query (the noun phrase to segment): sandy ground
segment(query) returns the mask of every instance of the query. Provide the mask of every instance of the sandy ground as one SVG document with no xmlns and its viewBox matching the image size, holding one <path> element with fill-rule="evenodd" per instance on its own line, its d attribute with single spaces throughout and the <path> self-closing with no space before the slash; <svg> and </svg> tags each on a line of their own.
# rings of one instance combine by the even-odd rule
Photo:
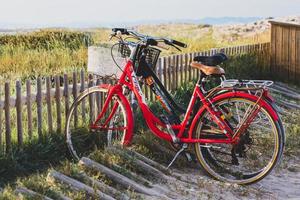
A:
<svg viewBox="0 0 300 200">
<path fill-rule="evenodd" d="M 205 175 L 201 169 L 193 165 L 191 168 L 185 168 L 184 170 L 172 169 L 174 180 L 172 177 L 166 182 L 158 183 L 156 187 L 168 192 L 166 196 L 158 198 L 159 197 L 144 197 L 141 199 L 180 199 L 184 200 L 213 199 L 224 199 L 228 200 L 237 199 L 269 199 L 273 200 L 282 199 L 300 199 L 300 159 L 294 159 L 286 164 L 286 168 L 279 166 L 274 170 L 269 175 L 259 182 L 248 186 L 241 186 L 234 184 L 225 183 L 213 180 L 213 179 Z"/>
</svg>

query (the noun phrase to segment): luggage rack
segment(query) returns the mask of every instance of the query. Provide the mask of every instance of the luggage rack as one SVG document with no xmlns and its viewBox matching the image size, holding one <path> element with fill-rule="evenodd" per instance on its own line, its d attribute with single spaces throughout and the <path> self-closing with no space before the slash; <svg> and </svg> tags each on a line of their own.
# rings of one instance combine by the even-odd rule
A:
<svg viewBox="0 0 300 200">
<path fill-rule="evenodd" d="M 262 88 L 266 88 L 271 86 L 274 82 L 269 80 L 245 80 L 231 79 L 227 79 L 229 80 L 224 80 L 222 81 L 220 86 L 223 87 L 244 87 L 248 88 L 249 87 Z"/>
</svg>

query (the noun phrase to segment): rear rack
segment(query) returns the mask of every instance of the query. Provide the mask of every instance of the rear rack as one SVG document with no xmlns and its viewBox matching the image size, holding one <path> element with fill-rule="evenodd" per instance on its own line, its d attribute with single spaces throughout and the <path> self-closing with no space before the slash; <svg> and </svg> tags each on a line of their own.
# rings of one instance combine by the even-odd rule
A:
<svg viewBox="0 0 300 200">
<path fill-rule="evenodd" d="M 224 88 L 225 87 L 246 87 L 246 88 L 250 87 L 261 88 L 265 88 L 270 87 L 273 83 L 273 81 L 267 80 L 243 80 L 231 79 L 227 79 L 229 80 L 224 80 L 222 81 L 220 86 Z"/>
</svg>

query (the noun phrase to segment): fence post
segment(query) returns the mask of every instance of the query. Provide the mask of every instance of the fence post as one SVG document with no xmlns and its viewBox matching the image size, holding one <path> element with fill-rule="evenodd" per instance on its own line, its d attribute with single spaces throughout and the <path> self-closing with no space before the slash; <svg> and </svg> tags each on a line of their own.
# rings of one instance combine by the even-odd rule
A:
<svg viewBox="0 0 300 200">
<path fill-rule="evenodd" d="M 192 68 L 190 67 L 188 68 L 189 72 L 189 81 L 193 80 L 192 79 Z M 192 57 L 192 53 L 189 53 L 189 57 L 188 66 L 189 66 L 193 58 Z"/>
<path fill-rule="evenodd" d="M 94 101 L 94 94 L 90 94 L 89 96 L 89 100 L 90 114 L 89 112 L 90 118 L 89 117 L 90 121 L 91 122 L 93 122 L 95 120 L 95 116 Z M 89 74 L 88 79 L 88 87 L 93 87 L 94 83 L 93 85 L 93 75 L 91 74 Z"/>
<path fill-rule="evenodd" d="M 184 81 L 187 82 L 188 78 L 188 64 L 189 66 L 188 59 L 188 55 L 189 54 L 185 53 L 185 60 L 184 75 Z"/>
<path fill-rule="evenodd" d="M 80 75 L 80 92 L 83 92 L 85 88 L 85 77 L 84 70 L 81 70 Z M 81 105 L 82 103 L 82 109 L 81 107 L 82 112 L 81 112 L 83 120 L 85 121 L 86 117 L 85 116 L 85 99 L 83 99 Z"/>
<path fill-rule="evenodd" d="M 178 77 L 178 73 L 179 65 L 178 67 L 179 63 L 179 55 L 175 55 L 175 61 L 174 59 L 175 63 L 175 74 L 174 72 L 175 76 L 175 84 L 176 82 L 174 90 L 175 89 L 177 89 L 179 84 L 177 83 L 179 82 L 178 79 L 179 79 Z M 174 67 L 173 68 L 174 70 Z"/>
<path fill-rule="evenodd" d="M 27 112 L 27 120 L 28 134 L 30 141 L 32 138 L 32 111 L 31 94 L 31 82 L 32 81 L 28 80 L 26 82 L 26 96 Z"/>
<path fill-rule="evenodd" d="M 7 82 L 5 84 L 5 100 L 4 104 L 5 114 L 5 124 L 6 130 L 5 134 L 6 144 L 6 153 L 9 154 L 11 153 L 11 132 L 10 115 L 10 84 L 11 83 Z"/>
<path fill-rule="evenodd" d="M 51 84 L 50 77 L 46 77 L 46 95 L 47 111 L 48 127 L 49 134 L 50 133 L 54 132 L 53 131 L 53 126 L 52 113 L 51 96 Z"/>
<path fill-rule="evenodd" d="M 22 118 L 22 105 L 21 88 L 21 84 L 19 80 L 17 81 L 16 82 L 16 105 L 17 123 L 17 130 L 18 146 L 19 148 L 22 147 L 23 143 L 23 135 Z"/>
<path fill-rule="evenodd" d="M 168 82 L 168 90 L 172 90 L 172 75 L 171 77 L 172 73 L 171 75 L 172 66 L 171 68 L 172 59 L 169 55 L 168 57 L 167 68 L 167 74 L 168 78 L 167 76 Z"/>
<path fill-rule="evenodd" d="M 168 85 L 167 84 L 167 59 L 165 56 L 163 59 L 163 80 L 164 78 L 163 82 L 164 80 L 164 85 L 166 88 L 166 90 Z"/>
<path fill-rule="evenodd" d="M 42 83 L 41 83 L 42 81 L 40 77 L 38 77 L 37 80 L 37 94 L 36 98 L 37 106 L 37 120 L 38 136 L 40 140 L 42 136 Z"/>
<path fill-rule="evenodd" d="M 57 132 L 60 133 L 62 129 L 61 124 L 62 119 L 61 116 L 61 104 L 60 99 L 61 101 L 60 86 L 60 76 L 55 76 L 55 91 L 56 89 L 55 94 L 56 103 L 57 119 Z"/>
<path fill-rule="evenodd" d="M 73 73 L 73 78 L 72 76 L 73 80 L 72 79 L 73 83 L 73 89 L 72 91 L 74 101 L 76 99 L 78 94 L 77 89 L 77 74 L 75 70 Z M 78 119 L 78 112 L 77 105 L 74 110 L 74 127 L 77 127 Z"/>
<path fill-rule="evenodd" d="M 66 74 L 64 74 L 64 88 L 63 92 L 64 90 L 65 104 L 65 119 L 67 119 L 69 110 L 69 86 L 68 75 Z"/>
</svg>

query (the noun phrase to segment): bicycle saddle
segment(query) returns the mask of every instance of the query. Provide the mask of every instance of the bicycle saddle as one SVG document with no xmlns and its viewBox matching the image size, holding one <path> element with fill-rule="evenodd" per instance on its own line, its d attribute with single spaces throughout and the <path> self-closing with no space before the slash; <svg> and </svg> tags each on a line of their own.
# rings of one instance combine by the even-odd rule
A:
<svg viewBox="0 0 300 200">
<path fill-rule="evenodd" d="M 228 58 L 224 53 L 218 53 L 212 56 L 198 56 L 194 57 L 193 61 L 200 62 L 201 62 L 201 64 L 208 66 L 216 66 L 229 59 Z"/>
<path fill-rule="evenodd" d="M 225 74 L 225 70 L 222 68 L 218 66 L 220 64 L 228 59 L 226 55 L 222 53 L 219 53 L 212 56 L 197 56 L 192 60 L 196 62 L 192 62 L 191 64 L 191 67 L 198 69 L 206 75 L 221 75 Z"/>
</svg>

